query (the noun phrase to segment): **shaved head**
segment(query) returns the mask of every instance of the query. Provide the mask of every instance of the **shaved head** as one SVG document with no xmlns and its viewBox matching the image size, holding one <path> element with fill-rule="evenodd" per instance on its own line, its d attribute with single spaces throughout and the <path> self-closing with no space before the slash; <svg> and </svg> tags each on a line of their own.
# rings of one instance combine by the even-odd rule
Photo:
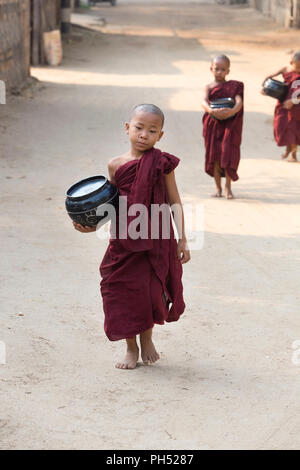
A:
<svg viewBox="0 0 300 470">
<path fill-rule="evenodd" d="M 300 61 L 300 51 L 297 51 L 293 53 L 291 59 L 293 62 L 297 62 Z"/>
<path fill-rule="evenodd" d="M 164 124 L 164 114 L 160 108 L 155 105 L 151 104 L 140 104 L 136 106 L 135 107 L 132 111 L 130 116 L 130 120 L 132 119 L 134 115 L 138 112 L 143 112 L 158 115 L 156 116 L 160 116 L 162 124 L 162 128 Z"/>
<path fill-rule="evenodd" d="M 230 59 L 225 55 L 218 55 L 220 56 L 215 56 L 212 61 L 212 64 L 216 62 L 217 62 L 221 61 L 226 62 L 226 63 L 229 69 L 230 65 Z"/>
</svg>

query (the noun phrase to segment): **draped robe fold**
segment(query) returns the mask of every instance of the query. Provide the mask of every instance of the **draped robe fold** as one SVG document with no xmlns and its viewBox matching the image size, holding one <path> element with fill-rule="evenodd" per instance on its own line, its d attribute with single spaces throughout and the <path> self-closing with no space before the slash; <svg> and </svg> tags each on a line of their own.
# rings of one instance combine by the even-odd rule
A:
<svg viewBox="0 0 300 470">
<path fill-rule="evenodd" d="M 170 239 L 161 238 L 161 227 L 159 227 L 159 238 L 155 239 L 139 239 L 123 238 L 119 234 L 120 225 L 118 220 L 116 227 L 116 237 L 110 239 L 109 245 L 100 266 L 100 272 L 102 279 L 100 284 L 105 318 L 104 323 L 105 332 L 108 338 L 113 341 L 132 337 L 156 325 L 178 320 L 185 308 L 181 278 L 182 274 L 182 265 L 177 256 L 177 244 L 171 221 L 170 226 Z M 168 204 L 164 175 L 175 169 L 179 162 L 178 158 L 154 148 L 144 153 L 140 159 L 127 162 L 119 167 L 115 173 L 115 180 L 121 196 L 127 196 L 128 209 L 134 204 L 143 204 L 147 207 L 149 218 L 149 228 L 151 224 L 151 204 Z M 130 223 L 135 217 L 130 216 L 125 228 L 126 233 Z"/>
<path fill-rule="evenodd" d="M 243 108 L 231 118 L 224 120 L 218 120 L 214 118 L 206 112 L 203 117 L 203 135 L 205 143 L 205 170 L 210 176 L 214 176 L 214 164 L 218 161 L 220 165 L 222 176 L 225 176 L 225 169 L 233 181 L 238 179 L 237 171 L 240 159 L 240 148 L 242 135 L 243 117 Z M 235 98 L 238 94 L 243 100 L 243 94 L 244 86 L 242 82 L 231 80 L 217 85 L 209 91 L 208 101 L 224 98 Z"/>
<path fill-rule="evenodd" d="M 278 101 L 275 109 L 274 118 L 274 134 L 275 140 L 278 146 L 300 145 L 300 104 L 295 105 L 289 110 L 285 109 L 282 103 Z M 291 99 L 295 91 L 299 100 L 300 98 L 300 74 L 292 71 L 283 74 L 284 81 L 288 86 L 288 92 L 285 99 Z M 298 80 L 298 84 L 294 83 Z"/>
</svg>

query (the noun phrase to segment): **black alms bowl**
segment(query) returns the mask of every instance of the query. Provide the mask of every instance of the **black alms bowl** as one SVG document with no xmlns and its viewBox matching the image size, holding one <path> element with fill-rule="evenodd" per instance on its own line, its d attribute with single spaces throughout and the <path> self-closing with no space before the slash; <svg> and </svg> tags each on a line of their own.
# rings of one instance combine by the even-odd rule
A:
<svg viewBox="0 0 300 470">
<path fill-rule="evenodd" d="M 278 99 L 279 101 L 283 101 L 285 99 L 288 92 L 288 86 L 283 82 L 270 78 L 264 82 L 263 89 L 264 93 L 269 96 Z"/>
<path fill-rule="evenodd" d="M 232 109 L 235 105 L 235 100 L 232 98 L 221 98 L 209 102 L 209 105 L 211 109 L 230 108 Z M 212 117 L 217 120 L 220 120 L 212 114 L 211 117 Z M 232 117 L 227 119 L 231 119 L 233 116 Z"/>
<path fill-rule="evenodd" d="M 110 183 L 106 177 L 102 176 L 93 176 L 80 181 L 69 188 L 66 194 L 66 199 L 65 204 L 67 212 L 72 220 L 84 226 L 96 226 L 100 221 L 106 217 L 111 218 L 111 212 L 105 212 L 101 215 L 99 215 L 99 211 L 102 207 L 102 210 L 108 207 L 107 205 L 112 205 L 117 213 L 118 207 L 119 194 L 117 187 Z"/>
<path fill-rule="evenodd" d="M 235 105 L 235 100 L 232 98 L 220 98 L 222 99 L 217 99 L 209 102 L 209 104 L 210 108 L 214 109 L 225 108 L 233 108 Z"/>
</svg>

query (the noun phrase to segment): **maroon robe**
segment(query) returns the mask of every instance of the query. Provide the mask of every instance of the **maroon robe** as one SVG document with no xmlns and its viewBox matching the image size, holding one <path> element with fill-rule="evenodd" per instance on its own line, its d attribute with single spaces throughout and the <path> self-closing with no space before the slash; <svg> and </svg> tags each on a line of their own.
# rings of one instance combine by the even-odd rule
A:
<svg viewBox="0 0 300 470">
<path fill-rule="evenodd" d="M 100 266 L 100 272 L 102 279 L 100 284 L 105 317 L 104 326 L 107 337 L 113 341 L 132 337 L 154 326 L 155 323 L 160 324 L 178 320 L 185 308 L 181 278 L 182 274 L 182 265 L 177 256 L 177 243 L 171 222 L 170 227 L 170 239 L 164 239 L 160 236 L 156 239 L 122 239 L 118 236 L 119 226 L 119 221 L 116 225 L 117 238 L 111 238 L 106 252 Z M 128 196 L 128 208 L 135 203 L 140 203 L 146 206 L 151 215 L 150 203 L 159 204 L 168 203 L 164 175 L 175 169 L 179 162 L 178 158 L 154 148 L 149 150 L 138 160 L 132 160 L 120 166 L 115 173 L 115 180 L 121 196 Z M 132 218 L 128 217 L 128 225 Z"/>
<path fill-rule="evenodd" d="M 240 159 L 240 147 L 242 134 L 243 118 L 243 108 L 231 118 L 224 120 L 218 120 L 205 113 L 203 117 L 203 133 L 206 151 L 205 158 L 205 170 L 210 176 L 214 177 L 214 164 L 218 161 L 222 171 L 222 176 L 225 176 L 225 169 L 233 181 L 238 179 L 237 171 Z M 234 98 L 238 95 L 243 98 L 243 94 L 244 86 L 242 82 L 231 80 L 217 85 L 209 91 L 208 101 L 224 98 Z"/>
<path fill-rule="evenodd" d="M 282 103 L 278 101 L 275 109 L 274 120 L 274 136 L 278 146 L 300 145 L 300 104 L 295 105 L 289 110 L 285 109 Z M 286 99 L 291 99 L 294 92 L 300 89 L 300 83 L 295 87 L 293 89 L 293 84 L 296 80 L 300 80 L 300 74 L 292 71 L 283 74 L 284 81 L 288 86 L 288 93 Z M 300 93 L 296 98 L 300 99 Z"/>
</svg>

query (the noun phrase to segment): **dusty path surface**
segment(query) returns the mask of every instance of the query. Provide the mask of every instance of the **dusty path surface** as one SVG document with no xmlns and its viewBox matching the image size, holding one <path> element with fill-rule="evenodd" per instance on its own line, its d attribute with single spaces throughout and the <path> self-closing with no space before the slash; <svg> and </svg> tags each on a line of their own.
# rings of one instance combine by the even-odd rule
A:
<svg viewBox="0 0 300 470">
<path fill-rule="evenodd" d="M 1 287 L 2 295 L 0 340 L 6 342 L 7 365 L 0 365 L 0 447 L 10 449 L 132 449 L 283 449 L 300 447 L 299 399 L 300 367 L 293 359 L 293 341 L 300 339 L 299 297 L 300 222 L 299 165 L 282 162 L 272 136 L 272 115 L 275 102 L 258 94 L 264 75 L 289 61 L 287 54 L 300 34 L 281 30 L 251 9 L 190 2 L 124 1 L 115 8 L 103 4 L 82 15 L 75 15 L 73 20 L 98 31 L 81 30 L 84 40 L 66 44 L 64 63 L 57 68 L 38 67 L 31 72 L 41 81 L 40 87 L 19 97 L 13 97 L 0 109 L 1 221 Z M 123 353 L 123 344 L 108 342 L 103 331 L 103 314 L 98 285 L 98 267 L 106 247 L 106 241 L 73 231 L 64 209 L 64 191 L 74 181 L 93 174 L 106 174 L 106 160 L 128 148 L 123 125 L 133 104 L 150 101 L 159 104 L 166 112 L 165 136 L 160 147 L 182 158 L 176 177 L 184 202 L 203 204 L 205 216 L 204 249 L 192 252 L 192 262 L 184 267 L 186 311 L 180 322 L 155 328 L 155 340 L 162 361 L 150 367 L 140 365 L 134 372 L 114 369 L 114 363 Z M 236 198 L 232 201 L 210 199 L 214 183 L 203 171 L 202 113 L 200 105 L 205 84 L 210 81 L 209 63 L 211 55 L 226 52 L 232 59 L 231 77 L 246 82 L 246 109 L 240 178 L 233 188 Z"/>
</svg>

